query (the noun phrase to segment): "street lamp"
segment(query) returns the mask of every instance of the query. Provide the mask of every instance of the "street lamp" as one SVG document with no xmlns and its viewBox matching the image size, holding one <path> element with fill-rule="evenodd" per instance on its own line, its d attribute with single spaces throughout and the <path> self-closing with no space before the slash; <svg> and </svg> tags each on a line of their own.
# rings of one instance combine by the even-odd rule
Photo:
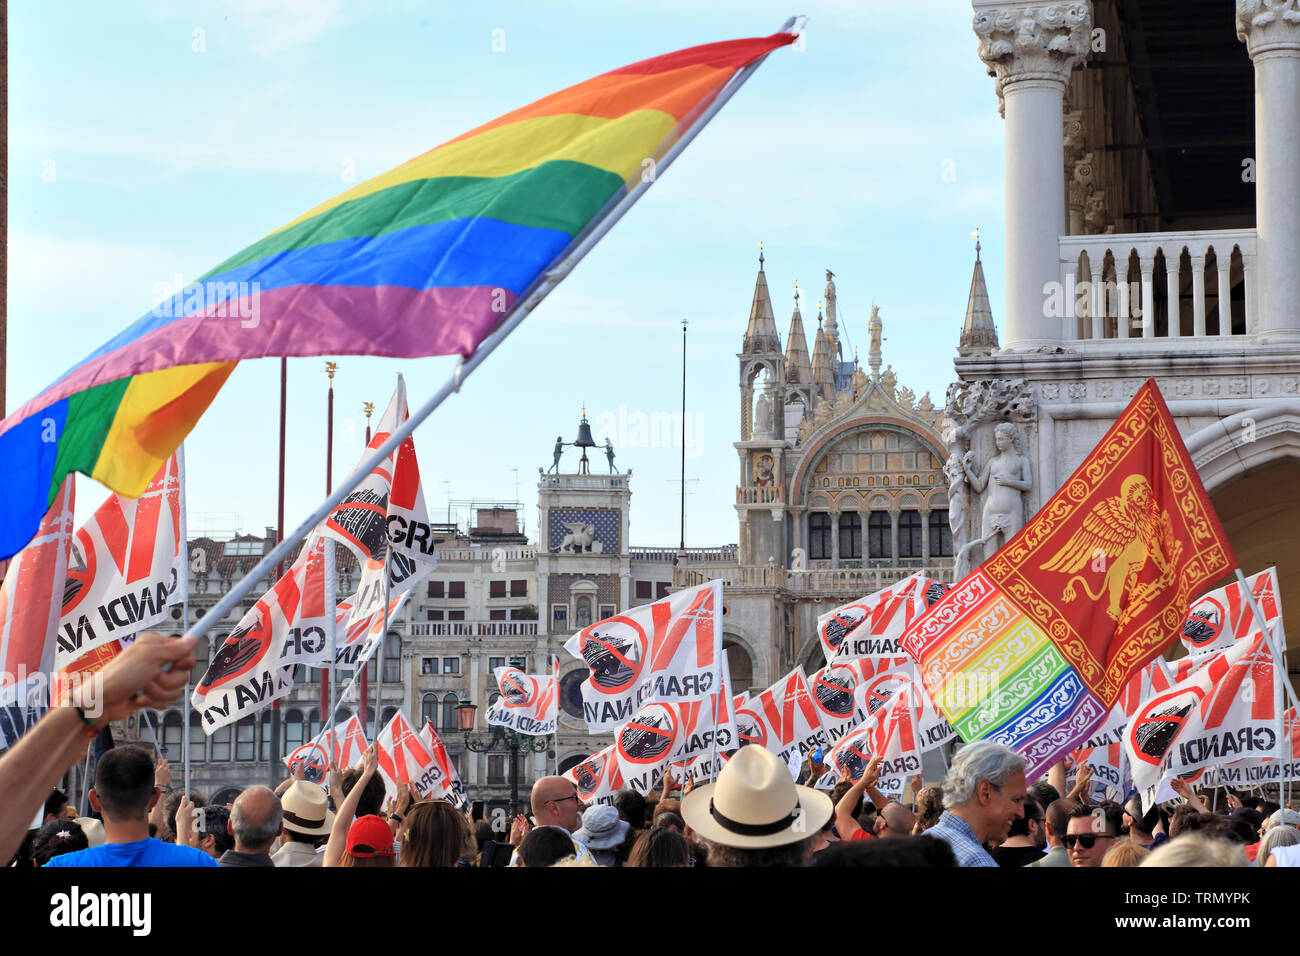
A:
<svg viewBox="0 0 1300 956">
<path fill-rule="evenodd" d="M 519 812 L 518 781 L 518 758 L 520 753 L 546 753 L 551 747 L 551 736 L 534 736 L 521 734 L 511 729 L 498 726 L 491 727 L 492 734 L 487 740 L 475 739 L 472 735 L 475 725 L 477 706 L 466 698 L 462 698 L 456 708 L 457 728 L 463 732 L 465 745 L 468 750 L 478 753 L 485 753 L 499 749 L 510 754 L 511 814 L 512 819 Z"/>
</svg>

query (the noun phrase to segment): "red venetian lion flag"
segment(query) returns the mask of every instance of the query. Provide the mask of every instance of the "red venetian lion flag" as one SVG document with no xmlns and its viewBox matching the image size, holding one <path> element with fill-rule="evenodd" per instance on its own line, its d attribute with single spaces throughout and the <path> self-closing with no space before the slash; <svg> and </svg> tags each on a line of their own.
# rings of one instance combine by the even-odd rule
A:
<svg viewBox="0 0 1300 956">
<path fill-rule="evenodd" d="M 1154 380 L 1148 380 L 1095 448 L 1049 501 L 1000 551 L 956 585 L 903 635 L 903 647 L 916 659 L 927 690 L 964 740 L 994 739 L 1026 756 L 1030 780 L 1081 743 L 1106 715 L 1135 674 L 1179 636 L 1191 597 L 1235 568 L 1236 559 Z"/>
</svg>

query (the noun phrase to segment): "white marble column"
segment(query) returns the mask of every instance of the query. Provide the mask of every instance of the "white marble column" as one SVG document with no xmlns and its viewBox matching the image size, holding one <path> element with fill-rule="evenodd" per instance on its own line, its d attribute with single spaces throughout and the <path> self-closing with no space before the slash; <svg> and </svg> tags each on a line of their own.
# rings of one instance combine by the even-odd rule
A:
<svg viewBox="0 0 1300 956">
<path fill-rule="evenodd" d="M 1063 135 L 1062 131 L 1063 97 L 1070 71 L 1088 56 L 1091 27 L 1091 9 L 1087 2 L 973 0 L 974 16 L 973 28 L 979 38 L 979 55 L 996 81 L 996 88 L 1005 122 L 1005 222 L 1006 292 L 1004 348 L 1022 350 L 1059 345 L 1063 333 L 1061 320 L 1047 317 L 1045 285 L 1060 282 L 1059 237 L 1066 233 Z"/>
<path fill-rule="evenodd" d="M 1300 0 L 1236 0 L 1237 36 L 1245 42 L 1255 70 L 1255 115 L 1257 260 L 1254 275 L 1260 334 L 1271 341 L 1300 342 L 1300 200 Z"/>
</svg>

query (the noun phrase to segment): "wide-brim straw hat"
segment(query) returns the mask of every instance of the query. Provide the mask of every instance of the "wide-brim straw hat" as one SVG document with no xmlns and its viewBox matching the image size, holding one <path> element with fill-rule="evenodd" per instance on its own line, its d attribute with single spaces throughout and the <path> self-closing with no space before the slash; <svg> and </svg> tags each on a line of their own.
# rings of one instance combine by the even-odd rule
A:
<svg viewBox="0 0 1300 956">
<path fill-rule="evenodd" d="M 285 829 L 307 836 L 321 836 L 330 833 L 333 821 L 333 813 L 328 810 L 328 799 L 324 790 L 318 785 L 302 780 L 296 780 L 281 797 L 283 816 L 283 825 Z"/>
<path fill-rule="evenodd" d="M 739 848 L 762 848 L 783 846 L 809 838 L 821 830 L 834 814 L 830 795 L 794 784 L 787 765 L 774 754 L 759 746 L 743 746 L 726 764 L 714 783 L 693 790 L 682 800 L 681 811 L 684 819 L 697 836 L 712 843 Z"/>
</svg>

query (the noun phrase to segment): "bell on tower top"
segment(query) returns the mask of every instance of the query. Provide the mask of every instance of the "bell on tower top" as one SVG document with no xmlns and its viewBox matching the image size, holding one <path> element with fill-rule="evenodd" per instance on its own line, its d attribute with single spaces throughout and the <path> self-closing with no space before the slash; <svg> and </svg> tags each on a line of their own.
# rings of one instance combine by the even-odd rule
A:
<svg viewBox="0 0 1300 956">
<path fill-rule="evenodd" d="M 579 474 L 589 474 L 589 462 L 586 449 L 596 447 L 584 407 L 576 440 L 572 443 L 574 447 L 583 449 L 582 457 L 579 463 Z"/>
</svg>

